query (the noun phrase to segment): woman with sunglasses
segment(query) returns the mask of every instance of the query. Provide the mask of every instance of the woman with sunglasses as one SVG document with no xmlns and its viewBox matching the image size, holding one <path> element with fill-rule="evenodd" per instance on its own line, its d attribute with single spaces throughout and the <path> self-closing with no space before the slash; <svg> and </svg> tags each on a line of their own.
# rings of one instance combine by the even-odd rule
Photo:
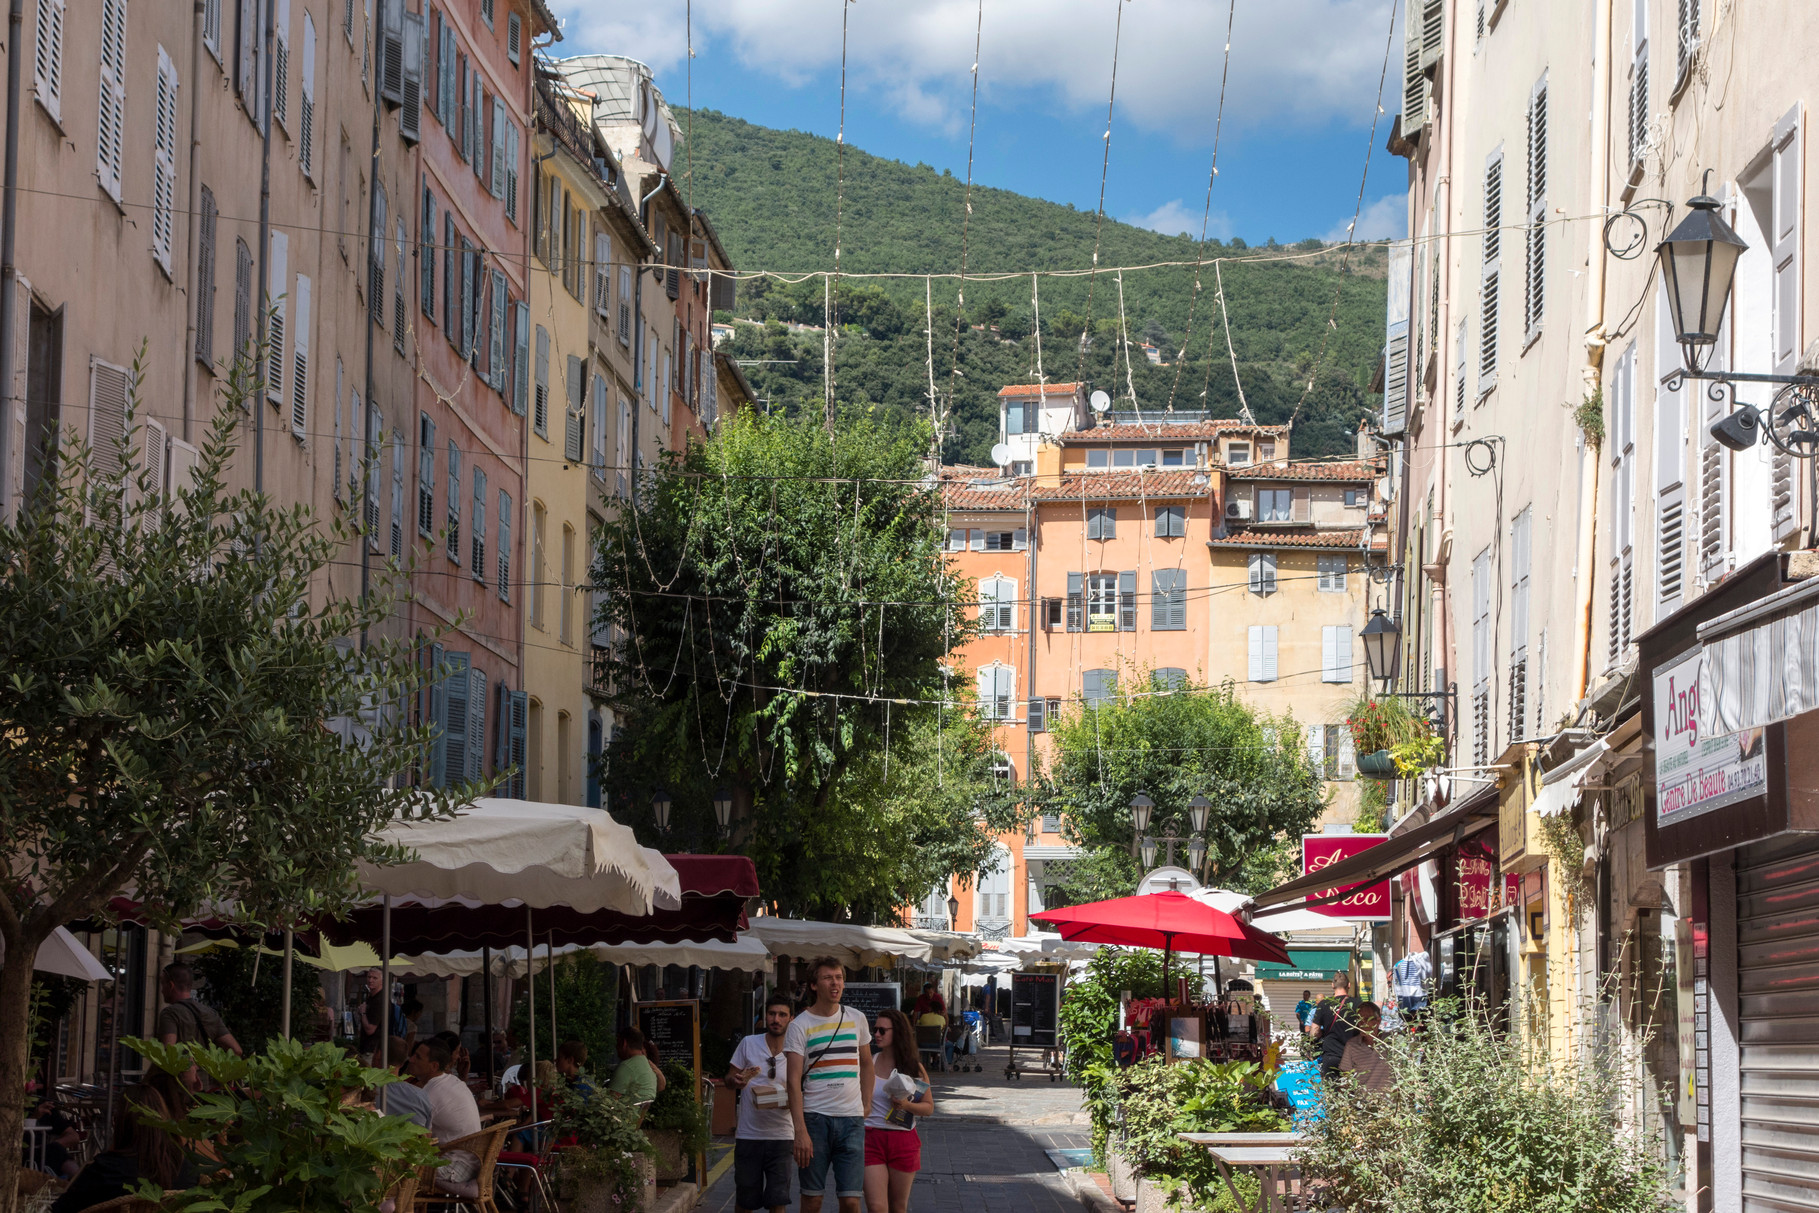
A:
<svg viewBox="0 0 1819 1213">
<path fill-rule="evenodd" d="M 873 1065 L 875 1079 L 870 1113 L 865 1121 L 865 1160 L 864 1185 L 867 1213 L 907 1213 L 910 1189 L 920 1166 L 920 1136 L 914 1125 L 916 1117 L 933 1114 L 934 1104 L 926 1070 L 919 1057 L 915 1034 L 907 1016 L 897 1009 L 878 1013 L 872 1042 L 876 1052 Z"/>
</svg>

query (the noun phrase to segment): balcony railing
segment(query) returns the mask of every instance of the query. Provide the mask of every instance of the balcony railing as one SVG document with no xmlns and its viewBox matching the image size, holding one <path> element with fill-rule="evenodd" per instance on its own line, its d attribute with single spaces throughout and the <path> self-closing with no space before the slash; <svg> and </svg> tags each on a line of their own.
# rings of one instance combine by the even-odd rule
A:
<svg viewBox="0 0 1819 1213">
<path fill-rule="evenodd" d="M 596 157 L 592 133 L 588 123 L 579 118 L 573 105 L 558 95 L 550 83 L 540 78 L 537 82 L 535 97 L 535 116 L 538 123 L 562 146 L 605 186 L 606 182 Z"/>
<path fill-rule="evenodd" d="M 587 669 L 587 690 L 590 695 L 604 698 L 610 691 L 610 675 L 609 664 L 610 650 L 607 646 L 595 645 L 591 647 Z"/>
</svg>

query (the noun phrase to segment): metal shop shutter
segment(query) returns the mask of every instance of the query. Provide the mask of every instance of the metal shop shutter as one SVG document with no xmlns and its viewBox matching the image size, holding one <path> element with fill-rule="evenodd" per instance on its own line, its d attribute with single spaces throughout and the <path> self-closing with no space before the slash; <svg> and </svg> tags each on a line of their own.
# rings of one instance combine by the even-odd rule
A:
<svg viewBox="0 0 1819 1213">
<path fill-rule="evenodd" d="M 1744 1213 L 1811 1208 L 1819 1183 L 1819 987 L 1819 839 L 1804 835 L 1758 844 L 1739 851 L 1737 869 L 1739 971 L 1741 1133 Z"/>
</svg>

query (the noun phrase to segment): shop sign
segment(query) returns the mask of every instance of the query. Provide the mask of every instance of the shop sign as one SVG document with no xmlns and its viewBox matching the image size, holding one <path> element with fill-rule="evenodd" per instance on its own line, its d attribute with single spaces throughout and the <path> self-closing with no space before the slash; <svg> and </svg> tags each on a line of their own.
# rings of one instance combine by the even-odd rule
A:
<svg viewBox="0 0 1819 1213">
<path fill-rule="evenodd" d="M 1708 734 L 1700 723 L 1713 715 L 1701 707 L 1701 670 L 1705 651 L 1696 648 L 1673 662 L 1656 668 L 1653 677 L 1657 827 L 1680 822 L 1765 793 L 1767 768 L 1764 730 L 1758 727 L 1734 733 Z"/>
<path fill-rule="evenodd" d="M 1345 897 L 1322 904 L 1314 904 L 1341 892 L 1340 885 L 1308 895 L 1308 909 L 1337 920 L 1389 921 L 1391 917 L 1391 885 L 1388 878 L 1374 883 L 1353 886 Z M 1311 874 L 1365 851 L 1383 842 L 1387 836 L 1382 834 L 1318 834 L 1303 836 L 1303 874 Z"/>
<path fill-rule="evenodd" d="M 1486 917 L 1493 908 L 1492 902 L 1493 886 L 1502 883 L 1494 879 L 1497 875 L 1497 862 L 1489 851 L 1468 843 L 1461 845 L 1457 855 L 1458 905 L 1459 920 L 1466 921 Z"/>
</svg>

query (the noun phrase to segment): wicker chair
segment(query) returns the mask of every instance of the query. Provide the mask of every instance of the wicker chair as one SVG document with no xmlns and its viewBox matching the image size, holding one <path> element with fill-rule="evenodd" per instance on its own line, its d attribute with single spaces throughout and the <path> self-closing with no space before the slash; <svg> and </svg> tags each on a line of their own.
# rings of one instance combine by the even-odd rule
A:
<svg viewBox="0 0 1819 1213">
<path fill-rule="evenodd" d="M 481 1213 L 500 1213 L 494 1198 L 494 1170 L 510 1126 L 502 1124 L 447 1143 L 442 1147 L 445 1154 L 451 1151 L 462 1151 L 475 1155 L 480 1161 L 473 1180 L 459 1184 L 445 1185 L 435 1180 L 432 1168 L 426 1181 L 420 1184 L 414 1196 L 414 1209 L 426 1210 L 432 1207 L 469 1209 Z"/>
</svg>

